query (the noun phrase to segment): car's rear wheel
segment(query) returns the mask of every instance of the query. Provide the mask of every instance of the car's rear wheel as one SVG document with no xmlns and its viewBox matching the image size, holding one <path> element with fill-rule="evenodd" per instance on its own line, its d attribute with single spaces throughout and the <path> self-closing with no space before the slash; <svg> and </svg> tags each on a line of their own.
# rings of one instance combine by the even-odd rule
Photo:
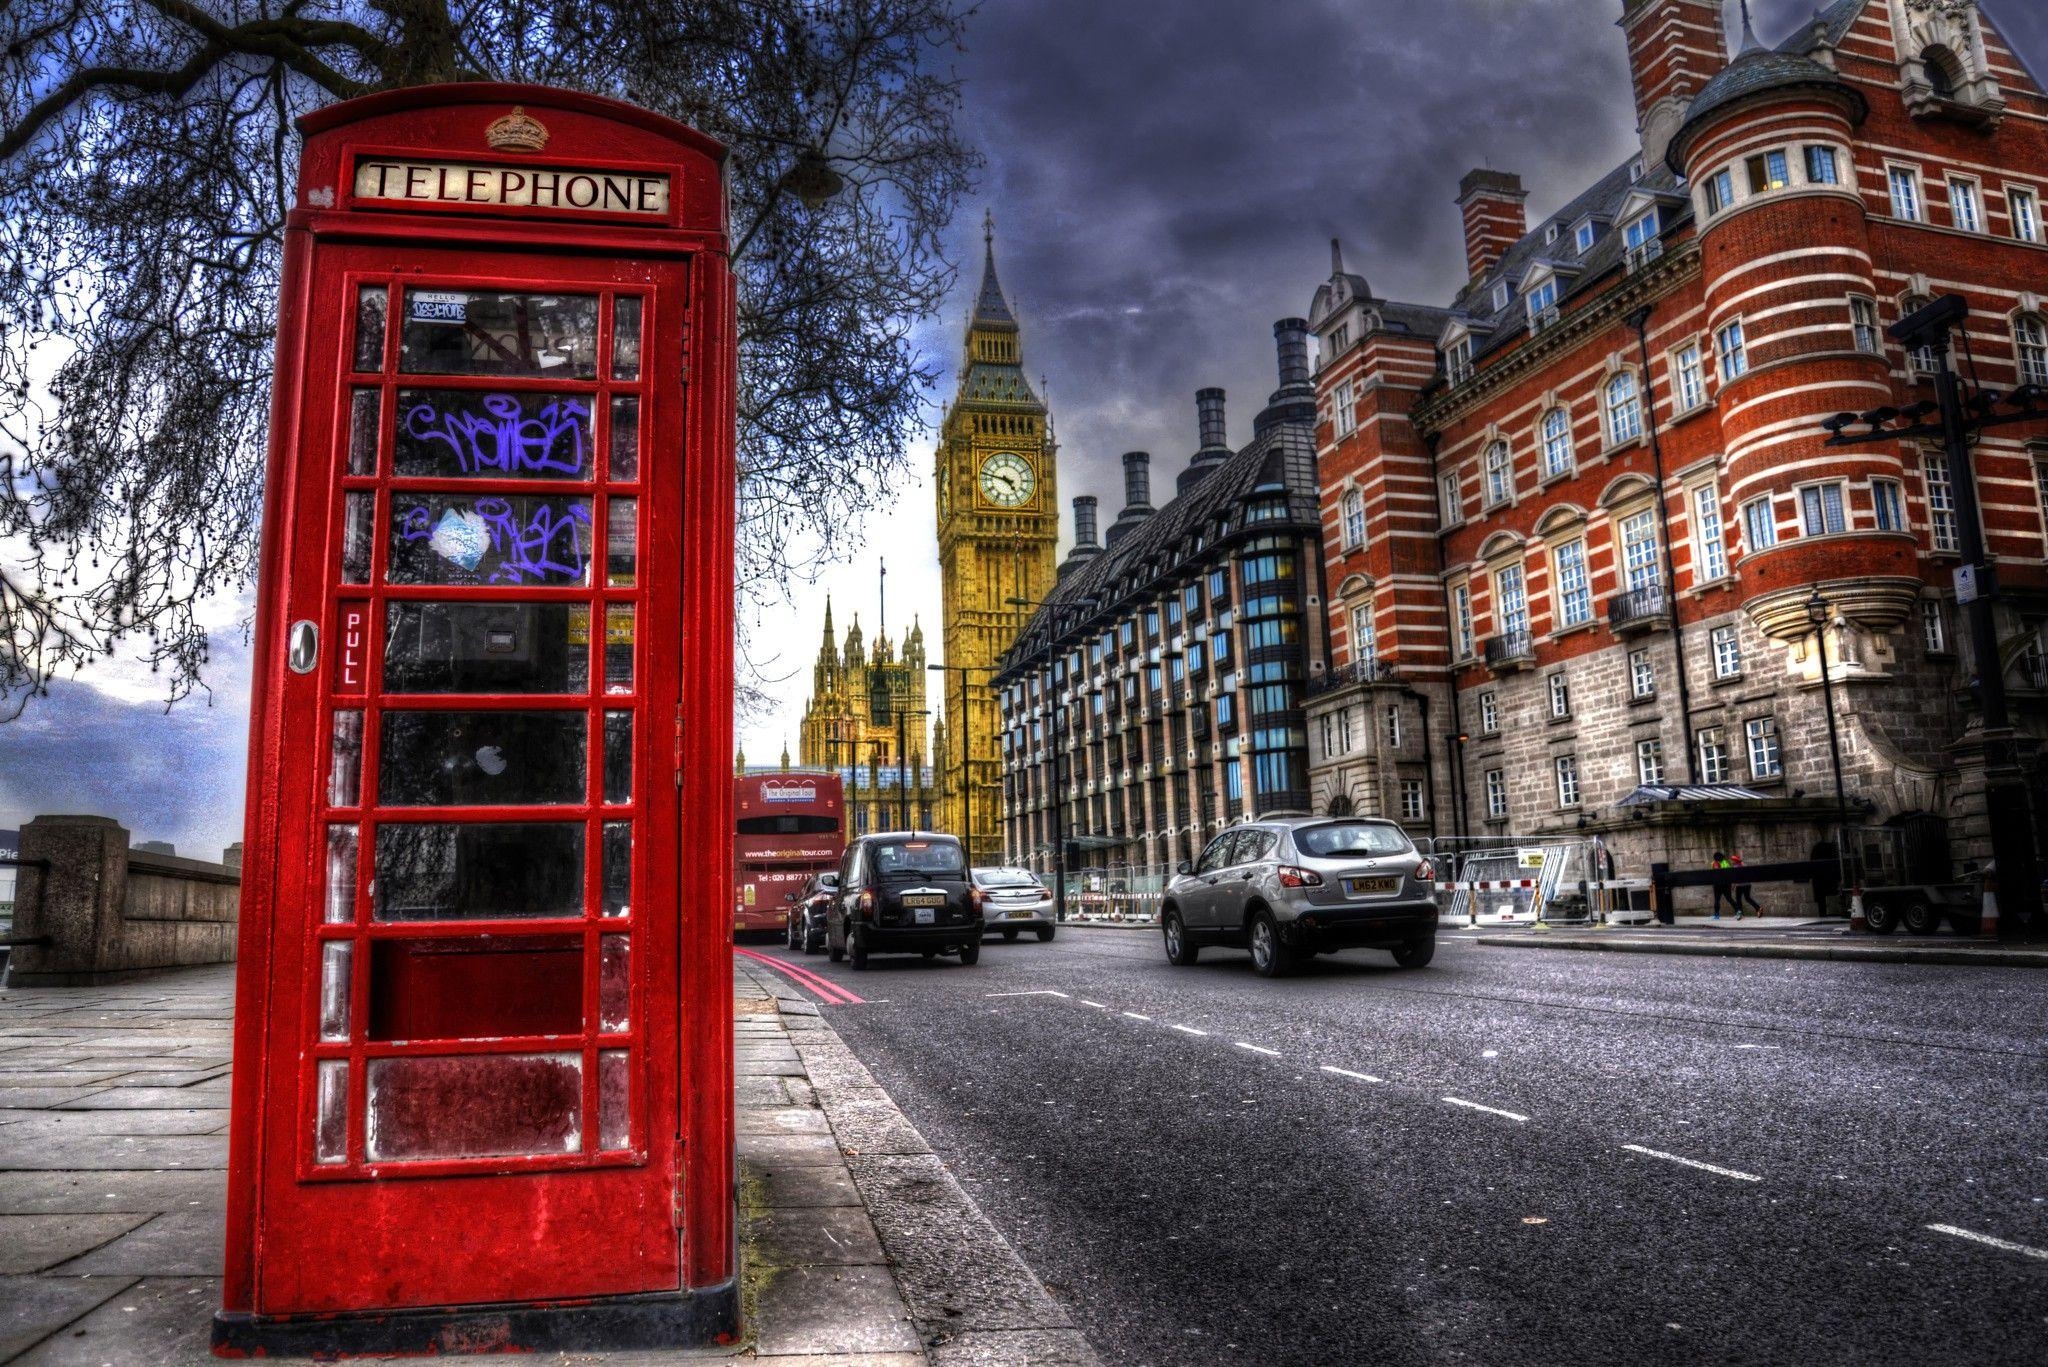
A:
<svg viewBox="0 0 2048 1367">
<path fill-rule="evenodd" d="M 793 916 L 786 923 L 786 934 L 785 938 L 787 947 L 792 950 L 798 949 L 800 944 L 800 934 L 799 930 L 802 920 L 800 916 Z"/>
<path fill-rule="evenodd" d="M 1392 951 L 1396 964 L 1403 969 L 1417 969 L 1427 966 L 1434 958 L 1435 942 L 1433 938 L 1429 940 L 1416 942 L 1396 948 Z"/>
<path fill-rule="evenodd" d="M 854 969 L 866 969 L 868 962 L 868 949 L 863 936 L 856 931 L 849 936 L 849 958 Z"/>
<path fill-rule="evenodd" d="M 977 964 L 981 953 L 981 942 L 977 939 L 961 943 L 959 950 L 960 961 L 964 965 L 971 966 Z"/>
<path fill-rule="evenodd" d="M 807 955 L 817 954 L 823 947 L 824 941 L 823 931 L 806 925 L 803 935 L 802 952 Z"/>
<path fill-rule="evenodd" d="M 1055 928 L 1049 925 L 1037 928 L 1036 933 L 1037 939 L 1041 942 L 1049 942 L 1055 938 Z"/>
<path fill-rule="evenodd" d="M 838 963 L 843 962 L 846 956 L 844 947 L 840 944 L 831 943 L 829 933 L 827 939 L 828 957 L 831 963 Z"/>
<path fill-rule="evenodd" d="M 1166 952 L 1169 962 L 1176 966 L 1191 966 L 1197 963 L 1199 956 L 1199 947 L 1188 936 L 1180 914 L 1176 911 L 1167 911 L 1163 923 L 1163 934 Z"/>
<path fill-rule="evenodd" d="M 1249 942 L 1254 969 L 1261 976 L 1271 978 L 1286 976 L 1294 968 L 1297 955 L 1282 942 L 1274 919 L 1269 911 L 1262 909 L 1255 913 L 1250 929 Z"/>
</svg>

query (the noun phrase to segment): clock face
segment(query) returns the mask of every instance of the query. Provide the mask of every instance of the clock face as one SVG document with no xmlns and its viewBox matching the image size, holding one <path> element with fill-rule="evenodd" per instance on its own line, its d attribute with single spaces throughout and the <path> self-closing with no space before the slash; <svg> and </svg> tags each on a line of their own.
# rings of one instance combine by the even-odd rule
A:
<svg viewBox="0 0 2048 1367">
<path fill-rule="evenodd" d="M 1012 507 L 1021 505 L 1031 499 L 1035 486 L 1035 476 L 1029 463 L 1014 453 L 1003 452 L 991 456 L 981 468 L 979 482 L 982 493 L 991 502 L 999 506 Z"/>
</svg>

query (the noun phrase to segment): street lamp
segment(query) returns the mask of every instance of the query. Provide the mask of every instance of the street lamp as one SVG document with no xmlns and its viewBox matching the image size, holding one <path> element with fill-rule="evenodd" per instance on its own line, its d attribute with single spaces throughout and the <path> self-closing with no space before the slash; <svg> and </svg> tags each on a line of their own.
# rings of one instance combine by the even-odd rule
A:
<svg viewBox="0 0 2048 1367">
<path fill-rule="evenodd" d="M 1835 707 L 1832 690 L 1831 672 L 1824 633 L 1832 610 L 1816 585 L 1805 605 L 1807 619 L 1813 628 L 1817 645 L 1829 737 L 1833 779 L 1837 806 L 1837 850 L 1844 848 L 1842 828 L 1846 823 L 1847 812 Z"/>
<path fill-rule="evenodd" d="M 2039 934 L 2040 898 L 2030 796 L 2018 759 L 2008 708 L 1994 610 L 1998 589 L 1984 546 L 1972 452 L 1974 442 L 1986 428 L 2048 421 L 2048 388 L 2025 383 L 2006 396 L 1981 388 L 1966 399 L 1953 363 L 1952 334 L 1970 315 L 1968 300 L 1953 294 L 1941 297 L 1891 326 L 1887 334 L 1909 350 L 1931 352 L 1936 362 L 1933 378 L 1936 398 L 1902 408 L 1886 405 L 1862 413 L 1842 412 L 1822 422 L 1827 449 L 1925 439 L 1940 441 L 1948 463 L 1961 562 L 1956 572 L 1959 604 L 1966 607 L 1980 699 L 1988 825 L 2001 911 L 1999 926 L 2009 934 L 2025 924 L 2029 934 Z"/>
</svg>

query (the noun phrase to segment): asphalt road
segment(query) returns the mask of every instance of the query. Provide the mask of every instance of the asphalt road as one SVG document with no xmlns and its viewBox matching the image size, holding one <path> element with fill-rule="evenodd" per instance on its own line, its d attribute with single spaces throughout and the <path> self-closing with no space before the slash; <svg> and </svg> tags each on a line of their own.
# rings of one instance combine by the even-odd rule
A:
<svg viewBox="0 0 2048 1367">
<path fill-rule="evenodd" d="M 1111 1363 L 2048 1363 L 2048 971 L 1558 953 L 1479 947 L 1447 934 L 1432 967 L 1405 973 L 1371 950 L 1320 960 L 1294 980 L 1259 980 L 1242 952 L 1209 950 L 1192 970 L 1166 964 L 1156 933 L 1068 928 L 1053 944 L 989 942 L 978 965 L 877 958 L 865 972 L 769 947 L 865 1000 L 822 1008 L 835 1027 Z"/>
</svg>

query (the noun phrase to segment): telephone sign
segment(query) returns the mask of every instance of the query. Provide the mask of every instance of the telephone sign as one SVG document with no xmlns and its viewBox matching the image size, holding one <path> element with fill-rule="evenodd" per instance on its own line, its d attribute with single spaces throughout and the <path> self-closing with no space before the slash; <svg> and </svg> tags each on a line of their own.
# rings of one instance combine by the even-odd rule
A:
<svg viewBox="0 0 2048 1367">
<path fill-rule="evenodd" d="M 309 114 L 286 246 L 260 583 L 239 964 L 225 1289 L 213 1342 L 223 1356 L 653 1348 L 732 1337 L 735 1329 L 728 859 L 691 858 L 685 899 L 680 851 L 719 851 L 730 843 L 733 317 L 719 145 L 687 128 L 619 102 L 534 87 L 470 84 L 388 91 Z"/>
</svg>

